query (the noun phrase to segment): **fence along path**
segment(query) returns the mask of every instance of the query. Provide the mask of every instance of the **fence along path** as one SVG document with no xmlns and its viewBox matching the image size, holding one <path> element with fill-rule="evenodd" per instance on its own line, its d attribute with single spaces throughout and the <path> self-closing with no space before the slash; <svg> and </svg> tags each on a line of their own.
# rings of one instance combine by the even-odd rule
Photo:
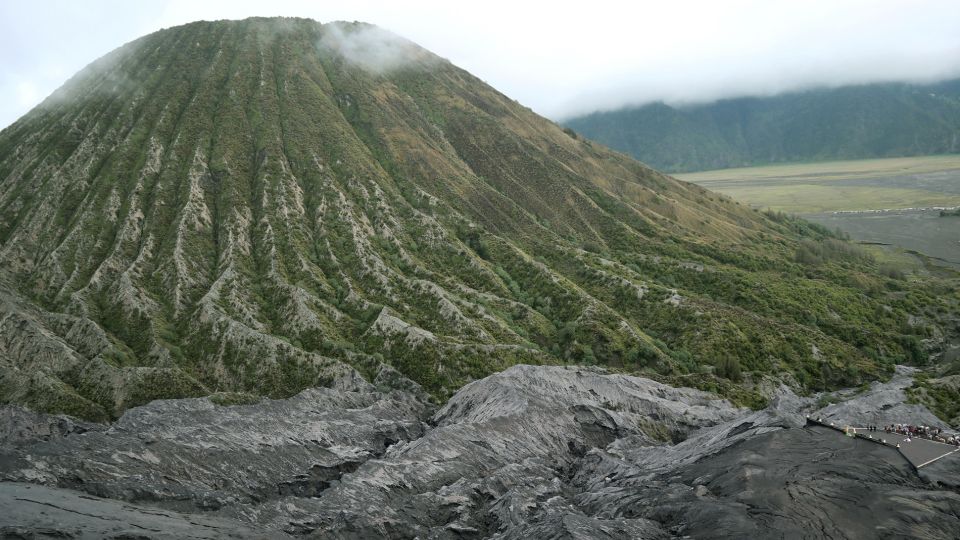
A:
<svg viewBox="0 0 960 540">
<path fill-rule="evenodd" d="M 871 431 L 867 428 L 835 425 L 836 423 L 808 417 L 808 423 L 823 426 L 846 434 L 848 429 L 857 437 L 876 443 L 896 448 L 900 453 L 915 469 L 919 469 L 940 459 L 956 454 L 955 458 L 960 456 L 960 447 L 948 444 L 917 437 L 908 438 L 906 435 L 881 431 Z"/>
</svg>

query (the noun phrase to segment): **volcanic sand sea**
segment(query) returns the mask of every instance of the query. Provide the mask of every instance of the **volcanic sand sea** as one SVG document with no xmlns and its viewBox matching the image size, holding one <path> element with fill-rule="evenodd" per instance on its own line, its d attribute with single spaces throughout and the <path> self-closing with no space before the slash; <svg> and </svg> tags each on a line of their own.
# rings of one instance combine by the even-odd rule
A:
<svg viewBox="0 0 960 540">
<path fill-rule="evenodd" d="M 960 217 L 940 217 L 938 209 L 910 209 L 908 210 L 890 210 L 874 212 L 844 212 L 806 215 L 803 217 L 832 229 L 838 228 L 848 233 L 854 240 L 895 245 L 934 257 L 949 266 L 960 269 Z"/>
</svg>

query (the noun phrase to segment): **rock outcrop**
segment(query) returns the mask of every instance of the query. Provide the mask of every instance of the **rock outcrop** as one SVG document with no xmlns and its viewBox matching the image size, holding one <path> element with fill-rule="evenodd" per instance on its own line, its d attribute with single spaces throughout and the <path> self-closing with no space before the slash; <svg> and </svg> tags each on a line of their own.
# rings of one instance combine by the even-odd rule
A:
<svg viewBox="0 0 960 540">
<path fill-rule="evenodd" d="M 367 460 L 383 455 L 387 448 L 399 442 L 417 439 L 424 434 L 429 408 L 408 392 L 380 393 L 366 389 L 353 390 L 309 389 L 288 400 L 267 400 L 251 405 L 219 406 L 205 398 L 158 401 L 129 411 L 108 429 L 75 434 L 47 441 L 15 442 L 0 449 L 0 468 L 3 479 L 76 489 L 97 496 L 134 502 L 147 502 L 182 511 L 221 511 L 226 514 L 247 513 L 248 506 L 288 495 L 312 497 Z"/>
<path fill-rule="evenodd" d="M 67 538 L 97 540 L 110 539 L 143 539 L 196 540 L 234 538 L 269 539 L 290 538 L 284 533 L 230 520 L 207 516 L 174 512 L 116 500 L 99 498 L 73 491 L 28 484 L 3 482 L 0 486 L 0 536 L 6 539 Z"/>
<path fill-rule="evenodd" d="M 842 422 L 846 425 L 859 426 L 884 426 L 896 423 L 937 427 L 948 429 L 948 425 L 922 405 L 907 403 L 908 398 L 906 391 L 913 383 L 913 379 L 916 369 L 904 366 L 897 366 L 895 375 L 886 383 L 874 382 L 865 390 L 860 393 L 854 393 L 850 391 L 839 392 L 837 397 L 843 401 L 827 406 L 813 413 L 818 418 L 828 421 Z"/>
<path fill-rule="evenodd" d="M 146 538 L 173 536 L 186 522 L 197 526 L 197 537 L 312 535 L 319 538 L 588 538 L 757 537 L 855 538 L 875 536 L 950 538 L 960 525 L 959 459 L 946 458 L 920 477 L 895 450 L 804 423 L 814 404 L 781 387 L 766 410 L 750 411 L 701 391 L 673 388 L 650 380 L 584 368 L 517 366 L 464 387 L 436 411 L 419 394 L 361 383 L 305 391 L 292 398 L 229 406 L 216 405 L 208 398 L 160 401 L 132 409 L 109 428 L 63 423 L 69 421 L 6 407 L 4 435 L 0 456 L 0 507 L 23 510 L 0 520 L 0 530 L 10 535 L 68 534 L 101 538 L 134 527 Z"/>
</svg>

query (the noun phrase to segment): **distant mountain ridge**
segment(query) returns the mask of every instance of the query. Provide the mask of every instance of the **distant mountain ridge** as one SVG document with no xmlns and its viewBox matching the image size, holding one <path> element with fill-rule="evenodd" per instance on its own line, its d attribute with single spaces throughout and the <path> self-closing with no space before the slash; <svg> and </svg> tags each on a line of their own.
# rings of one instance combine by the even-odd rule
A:
<svg viewBox="0 0 960 540">
<path fill-rule="evenodd" d="M 944 154 L 960 152 L 960 78 L 933 84 L 883 83 L 794 92 L 768 97 L 748 97 L 722 100 L 707 104 L 675 107 L 660 103 L 586 115 L 566 121 L 565 125 L 586 137 L 628 154 L 653 167 L 671 172 L 683 172 L 786 162 Z"/>
</svg>

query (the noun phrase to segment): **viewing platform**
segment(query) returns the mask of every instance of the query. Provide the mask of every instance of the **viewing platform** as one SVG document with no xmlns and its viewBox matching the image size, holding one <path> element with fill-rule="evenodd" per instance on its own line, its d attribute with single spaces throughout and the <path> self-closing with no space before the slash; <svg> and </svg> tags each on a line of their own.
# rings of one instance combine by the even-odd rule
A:
<svg viewBox="0 0 960 540">
<path fill-rule="evenodd" d="M 869 428 L 840 425 L 834 422 L 808 417 L 807 423 L 829 428 L 844 434 L 895 448 L 916 470 L 942 459 L 957 459 L 960 455 L 960 446 L 939 442 L 916 436 L 911 436 L 904 434 L 887 432 L 881 429 L 872 432 Z"/>
</svg>

